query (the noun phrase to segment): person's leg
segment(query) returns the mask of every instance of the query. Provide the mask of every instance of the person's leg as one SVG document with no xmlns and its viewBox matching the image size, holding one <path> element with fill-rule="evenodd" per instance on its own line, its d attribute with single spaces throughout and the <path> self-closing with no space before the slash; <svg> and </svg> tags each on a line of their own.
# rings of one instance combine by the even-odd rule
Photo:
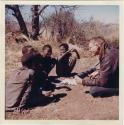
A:
<svg viewBox="0 0 124 125">
<path fill-rule="evenodd" d="M 108 88 L 95 86 L 93 87 L 91 87 L 90 90 L 90 94 L 94 97 L 100 97 L 98 96 L 103 97 L 107 97 L 115 95 L 119 95 L 119 89 L 117 88 Z"/>
<path fill-rule="evenodd" d="M 70 71 L 69 64 L 67 60 L 66 61 L 64 60 L 65 61 L 61 60 L 57 62 L 59 63 L 56 64 L 56 72 L 57 76 L 62 77 L 66 77 L 70 75 Z"/>
<path fill-rule="evenodd" d="M 43 85 L 46 78 L 46 74 L 45 76 L 44 72 L 42 72 L 38 71 L 40 72 L 35 72 L 35 73 L 31 78 L 30 82 L 27 84 L 26 89 L 24 89 L 23 93 L 19 107 L 27 107 L 33 105 L 37 105 L 37 104 L 42 96 L 42 90 L 39 89 L 42 87 L 42 83 Z"/>
<path fill-rule="evenodd" d="M 77 59 L 77 57 L 75 56 L 71 57 L 70 56 L 69 62 L 68 66 L 69 64 L 69 72 L 71 73 L 76 63 Z"/>
<path fill-rule="evenodd" d="M 31 91 L 32 84 L 30 82 L 29 86 L 28 84 L 24 92 L 23 91 L 23 95 L 20 102 L 19 108 L 25 108 L 29 102 L 30 101 Z"/>
<path fill-rule="evenodd" d="M 56 65 L 56 72 L 57 76 L 62 76 L 63 74 L 63 65 L 62 61 L 58 61 Z"/>
<path fill-rule="evenodd" d="M 52 84 L 51 81 L 47 80 L 46 80 L 44 84 L 42 86 L 42 90 L 45 91 L 54 91 L 56 86 L 54 85 L 56 84 Z"/>
<path fill-rule="evenodd" d="M 64 58 L 64 60 L 59 60 L 57 64 L 56 65 L 56 72 L 58 76 L 68 76 L 66 77 L 71 76 L 71 73 L 76 63 L 78 56 L 77 58 L 77 54 L 76 54 L 73 52 L 72 52 L 70 57 L 67 57 L 67 59 Z"/>
<path fill-rule="evenodd" d="M 31 88 L 32 84 L 30 83 L 27 84 L 26 82 L 25 85 L 23 87 L 22 92 L 21 90 L 20 94 L 17 99 L 17 104 L 12 107 L 8 107 L 8 109 L 6 106 L 6 111 L 13 111 L 18 109 L 19 110 L 25 109 L 27 106 L 27 105 L 29 102 L 31 92 Z"/>
</svg>

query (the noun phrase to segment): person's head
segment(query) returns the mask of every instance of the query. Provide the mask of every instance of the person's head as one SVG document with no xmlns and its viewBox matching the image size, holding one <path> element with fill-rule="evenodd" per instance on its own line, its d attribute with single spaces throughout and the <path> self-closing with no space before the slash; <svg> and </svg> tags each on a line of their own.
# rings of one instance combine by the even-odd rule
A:
<svg viewBox="0 0 124 125">
<path fill-rule="evenodd" d="M 42 67 L 42 65 L 40 61 L 41 61 L 41 57 L 40 54 L 36 54 L 36 55 L 29 53 L 30 54 L 26 54 L 22 56 L 21 60 L 22 66 L 27 67 L 27 68 L 36 70 L 37 69 L 41 69 Z"/>
<path fill-rule="evenodd" d="M 52 53 L 52 49 L 51 45 L 47 44 L 45 45 L 44 45 L 42 49 L 43 53 L 43 56 L 46 57 L 51 57 Z"/>
<path fill-rule="evenodd" d="M 69 47 L 67 43 L 63 43 L 59 46 L 60 49 L 60 53 L 61 55 L 65 53 L 67 50 L 68 52 Z"/>
<path fill-rule="evenodd" d="M 27 54 L 32 53 L 34 52 L 34 48 L 30 45 L 27 45 L 22 48 L 22 53 L 23 55 Z"/>
<path fill-rule="evenodd" d="M 95 56 L 100 54 L 100 51 L 102 46 L 105 42 L 104 38 L 102 37 L 93 37 L 93 38 L 89 40 L 89 50 L 92 54 L 92 56 Z"/>
</svg>

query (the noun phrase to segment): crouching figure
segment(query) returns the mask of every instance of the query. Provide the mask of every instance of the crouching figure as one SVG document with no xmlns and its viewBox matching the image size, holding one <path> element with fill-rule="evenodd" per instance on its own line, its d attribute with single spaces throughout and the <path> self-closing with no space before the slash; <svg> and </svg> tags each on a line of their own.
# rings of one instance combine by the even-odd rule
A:
<svg viewBox="0 0 124 125">
<path fill-rule="evenodd" d="M 47 76 L 47 75 L 42 69 L 41 59 L 42 59 L 41 55 L 30 46 L 24 46 L 22 50 L 23 55 L 21 59 L 22 65 L 22 67 L 17 69 L 11 73 L 10 77 L 9 78 L 6 82 L 6 101 L 5 103 L 6 107 L 6 111 L 13 111 L 18 108 L 21 109 L 23 109 L 33 104 L 37 104 L 40 98 L 40 95 L 42 95 L 42 91 L 40 94 L 40 86 L 41 82 L 45 82 L 44 81 Z"/>
</svg>

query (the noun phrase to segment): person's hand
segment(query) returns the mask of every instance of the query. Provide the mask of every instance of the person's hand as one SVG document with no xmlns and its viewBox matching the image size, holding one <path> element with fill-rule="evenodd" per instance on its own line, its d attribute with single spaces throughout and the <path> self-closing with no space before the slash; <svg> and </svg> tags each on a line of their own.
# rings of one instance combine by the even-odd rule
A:
<svg viewBox="0 0 124 125">
<path fill-rule="evenodd" d="M 93 72 L 92 74 L 88 75 L 90 78 L 90 79 L 94 79 L 98 74 L 98 71 Z"/>
<path fill-rule="evenodd" d="M 73 48 L 69 50 L 71 51 L 70 52 L 78 51 L 77 50 Z"/>
</svg>

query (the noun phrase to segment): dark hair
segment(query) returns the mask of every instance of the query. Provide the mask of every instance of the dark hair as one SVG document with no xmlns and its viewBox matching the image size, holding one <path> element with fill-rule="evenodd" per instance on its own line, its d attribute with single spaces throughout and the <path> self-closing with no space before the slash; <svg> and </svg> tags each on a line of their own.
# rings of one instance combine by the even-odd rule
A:
<svg viewBox="0 0 124 125">
<path fill-rule="evenodd" d="M 33 55 L 31 54 L 24 54 L 21 59 L 21 61 L 22 65 L 28 68 L 31 68 L 33 57 Z"/>
<path fill-rule="evenodd" d="M 28 46 L 24 46 L 22 49 L 22 53 L 23 55 L 28 53 L 31 49 L 32 49 L 34 48 L 30 45 L 26 45 Z"/>
<path fill-rule="evenodd" d="M 42 47 L 43 52 L 46 48 L 50 48 L 49 49 L 52 54 L 52 49 L 51 45 L 47 44 Z"/>
<path fill-rule="evenodd" d="M 66 50 L 67 52 L 69 48 L 69 47 L 67 43 L 62 43 L 62 45 L 61 43 L 59 47 L 63 46 Z"/>
<path fill-rule="evenodd" d="M 21 57 L 21 61 L 22 65 L 28 68 L 32 68 L 34 62 L 36 65 L 41 64 L 41 60 L 42 58 L 40 54 L 33 54 L 29 53 L 31 54 L 26 54 Z"/>
</svg>

